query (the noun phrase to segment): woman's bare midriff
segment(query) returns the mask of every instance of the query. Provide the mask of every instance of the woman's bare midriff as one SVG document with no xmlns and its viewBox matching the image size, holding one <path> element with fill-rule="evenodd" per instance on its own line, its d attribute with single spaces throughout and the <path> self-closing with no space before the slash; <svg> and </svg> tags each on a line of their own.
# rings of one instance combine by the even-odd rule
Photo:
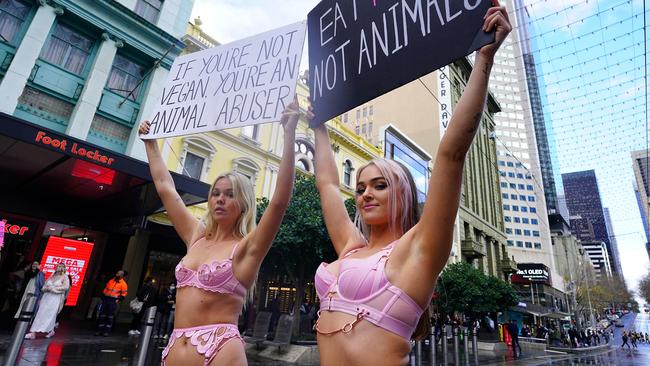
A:
<svg viewBox="0 0 650 366">
<path fill-rule="evenodd" d="M 320 356 L 321 366 L 337 366 L 341 365 L 352 366 L 398 366 L 407 365 L 410 348 L 410 342 L 395 334 L 381 328 L 367 321 L 362 320 L 356 324 L 348 334 L 340 332 L 332 335 L 326 335 L 318 334 L 317 338 Z M 322 311 L 319 321 L 319 329 L 325 332 L 340 329 L 346 324 L 355 320 L 354 316 L 339 312 L 332 312 Z"/>
<path fill-rule="evenodd" d="M 238 296 L 227 294 L 214 293 L 192 287 L 184 287 L 177 290 L 176 305 L 174 324 L 174 329 L 188 328 L 218 324 L 232 324 L 237 325 L 243 302 Z M 168 355 L 166 361 L 167 366 L 203 366 L 205 357 L 198 353 L 196 349 L 185 336 L 175 342 Z M 238 340 L 232 340 L 225 345 L 210 364 L 210 366 L 224 365 L 243 366 L 247 365 L 245 353 L 243 344 Z"/>
</svg>

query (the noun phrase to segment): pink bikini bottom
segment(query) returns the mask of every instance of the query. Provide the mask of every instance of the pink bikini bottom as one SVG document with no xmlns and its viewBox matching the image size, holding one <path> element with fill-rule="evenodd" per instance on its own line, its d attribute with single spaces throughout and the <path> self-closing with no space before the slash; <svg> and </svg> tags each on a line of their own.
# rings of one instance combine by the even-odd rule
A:
<svg viewBox="0 0 650 366">
<path fill-rule="evenodd" d="M 187 328 L 174 329 L 167 345 L 163 351 L 161 365 L 166 366 L 165 362 L 167 355 L 177 339 L 184 337 L 188 338 L 199 354 L 203 355 L 205 359 L 204 366 L 208 366 L 214 358 L 225 344 L 232 339 L 239 339 L 243 344 L 244 342 L 236 325 L 232 324 L 213 324 L 210 325 Z"/>
</svg>

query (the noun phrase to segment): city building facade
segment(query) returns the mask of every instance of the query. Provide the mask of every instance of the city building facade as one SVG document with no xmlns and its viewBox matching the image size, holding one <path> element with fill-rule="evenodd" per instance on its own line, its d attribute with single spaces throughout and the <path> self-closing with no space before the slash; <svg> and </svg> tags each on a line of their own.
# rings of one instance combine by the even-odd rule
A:
<svg viewBox="0 0 650 366">
<path fill-rule="evenodd" d="M 2 143 L 0 218 L 22 230 L 7 235 L 0 259 L 0 277 L 4 278 L 24 265 L 24 261 L 39 260 L 49 264 L 64 261 L 80 265 L 69 269 L 79 300 L 76 306 L 84 307 L 89 304 L 93 286 L 122 267 L 129 272 L 128 284 L 136 289 L 141 279 L 143 258 L 138 249 L 147 245 L 150 234 L 145 228 L 147 216 L 161 210 L 161 203 L 155 192 L 145 160 L 144 147 L 137 134 L 138 123 L 149 115 L 158 99 L 174 59 L 184 46 L 181 40 L 195 1 L 191 0 L 7 0 L 0 2 L 0 135 Z M 208 191 L 208 184 L 174 173 L 173 179 L 186 204 L 190 205 L 205 201 Z M 85 242 L 83 249 L 49 255 L 54 247 L 64 242 L 68 248 L 76 248 L 73 243 Z M 11 293 L 3 282 L 2 294 Z M 75 257 L 85 251 L 89 256 Z"/>
<path fill-rule="evenodd" d="M 650 243 L 650 224 L 648 220 L 650 213 L 650 187 L 648 181 L 648 175 L 650 168 L 649 150 L 640 150 L 631 152 L 631 157 L 633 162 L 632 166 L 635 178 L 634 185 L 634 189 L 644 229 L 646 243 Z M 646 245 L 646 247 L 650 247 L 650 245 Z"/>
<path fill-rule="evenodd" d="M 592 264 L 596 274 L 597 279 L 605 277 L 609 278 L 612 277 L 613 272 L 611 264 L 612 262 L 605 242 L 599 241 L 581 241 L 581 245 L 588 256 Z"/>
<path fill-rule="evenodd" d="M 618 261 L 618 254 L 611 245 L 610 236 L 606 222 L 597 180 L 594 170 L 582 171 L 562 174 L 563 183 L 567 206 L 570 214 L 570 222 L 572 231 L 583 244 L 589 242 L 604 242 L 607 253 L 607 257 L 610 262 L 606 265 L 617 275 L 621 274 L 617 270 L 615 263 Z"/>
</svg>

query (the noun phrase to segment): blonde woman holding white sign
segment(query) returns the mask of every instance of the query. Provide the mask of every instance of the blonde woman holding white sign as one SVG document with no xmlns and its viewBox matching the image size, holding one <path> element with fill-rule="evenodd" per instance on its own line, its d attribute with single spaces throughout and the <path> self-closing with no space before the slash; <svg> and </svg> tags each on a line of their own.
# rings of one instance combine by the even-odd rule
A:
<svg viewBox="0 0 650 366">
<path fill-rule="evenodd" d="M 451 248 L 454 223 L 458 209 L 465 158 L 480 124 L 487 95 L 489 77 L 496 52 L 512 28 L 505 9 L 497 4 L 488 10 L 483 26 L 484 31 L 496 31 L 496 41 L 480 49 L 464 93 L 457 105 L 449 126 L 439 146 L 425 204 L 420 217 L 416 187 L 408 168 L 390 159 L 376 159 L 357 170 L 356 192 L 357 226 L 349 219 L 339 192 L 339 176 L 325 125 L 315 128 L 316 148 L 316 181 L 320 194 L 326 226 L 339 259 L 332 263 L 323 263 L 316 271 L 315 288 L 320 300 L 320 316 L 315 325 L 322 366 L 356 365 L 392 366 L 407 365 L 411 339 L 420 339 L 428 334 L 429 315 L 427 311 L 438 275 L 447 262 Z"/>
<path fill-rule="evenodd" d="M 243 340 L 237 328 L 237 320 L 244 304 L 247 291 L 253 284 L 263 260 L 269 249 L 281 223 L 292 193 L 294 178 L 294 157 L 295 130 L 299 117 L 297 101 L 293 101 L 283 112 L 281 122 L 284 129 L 284 146 L 275 191 L 267 209 L 255 228 L 256 203 L 252 182 L 240 173 L 230 172 L 219 175 L 211 186 L 208 201 L 208 211 L 204 223 L 193 217 L 176 190 L 171 176 L 161 156 L 156 140 L 144 140 L 153 181 L 175 229 L 187 247 L 187 254 L 176 267 L 177 291 L 174 330 L 162 355 L 162 365 L 172 366 L 217 365 L 237 366 L 247 365 Z M 147 120 L 140 125 L 140 135 L 148 134 L 150 125 Z"/>
</svg>

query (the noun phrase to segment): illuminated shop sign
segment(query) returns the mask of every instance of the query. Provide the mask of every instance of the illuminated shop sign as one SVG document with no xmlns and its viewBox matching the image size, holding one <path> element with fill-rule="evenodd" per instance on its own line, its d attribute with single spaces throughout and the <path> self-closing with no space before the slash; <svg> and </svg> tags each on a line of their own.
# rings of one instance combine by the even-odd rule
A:
<svg viewBox="0 0 650 366">
<path fill-rule="evenodd" d="M 50 236 L 48 240 L 42 262 L 42 269 L 47 280 L 54 272 L 58 263 L 65 263 L 67 271 L 71 278 L 71 287 L 65 306 L 75 306 L 82 286 L 84 278 L 92 252 L 94 244 L 89 242 Z"/>
<path fill-rule="evenodd" d="M 42 131 L 38 131 L 34 139 L 36 143 L 47 146 L 55 150 L 59 150 L 62 152 L 68 152 L 76 156 L 98 163 L 103 164 L 110 167 L 116 159 L 104 154 L 98 149 L 85 147 L 76 142 L 69 143 L 68 139 L 49 136 L 47 132 Z"/>
<path fill-rule="evenodd" d="M 550 284 L 550 275 L 548 267 L 543 264 L 535 263 L 523 263 L 517 265 L 518 269 L 516 273 L 512 275 L 512 282 L 517 283 L 524 283 L 537 282 Z"/>
</svg>

